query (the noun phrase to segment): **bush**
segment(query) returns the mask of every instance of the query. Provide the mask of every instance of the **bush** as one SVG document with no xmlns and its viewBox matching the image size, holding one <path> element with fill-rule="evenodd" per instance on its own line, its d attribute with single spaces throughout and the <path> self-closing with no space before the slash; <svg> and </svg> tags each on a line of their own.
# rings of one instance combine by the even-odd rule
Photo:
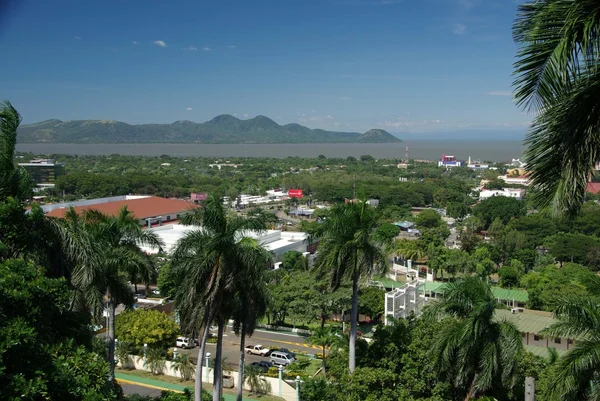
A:
<svg viewBox="0 0 600 401">
<path fill-rule="evenodd" d="M 159 311 L 138 309 L 137 310 L 124 312 L 117 316 L 115 323 L 115 334 L 119 341 L 123 341 L 128 343 L 135 348 L 142 348 L 146 343 L 149 347 L 164 351 L 174 344 L 179 332 L 177 324 L 164 313 Z"/>
<path fill-rule="evenodd" d="M 147 350 L 145 358 L 144 367 L 149 368 L 151 372 L 155 375 L 162 375 L 166 366 L 166 362 L 164 358 L 164 354 L 159 350 L 161 349 L 151 348 Z"/>
</svg>

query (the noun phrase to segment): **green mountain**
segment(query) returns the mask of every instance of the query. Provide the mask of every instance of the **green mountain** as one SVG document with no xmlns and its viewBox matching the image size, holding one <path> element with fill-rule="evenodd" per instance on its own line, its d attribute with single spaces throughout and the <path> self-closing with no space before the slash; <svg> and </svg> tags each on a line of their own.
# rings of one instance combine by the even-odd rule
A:
<svg viewBox="0 0 600 401">
<path fill-rule="evenodd" d="M 133 125 L 111 120 L 79 120 L 71 121 L 49 120 L 20 127 L 18 137 L 19 143 L 207 143 L 247 143 L 383 143 L 400 142 L 402 141 L 382 129 L 371 130 L 364 134 L 349 132 L 337 132 L 318 129 L 310 129 L 298 124 L 280 125 L 267 117 L 261 116 L 246 120 L 241 120 L 231 115 L 220 115 L 206 122 L 198 123 L 190 121 L 177 121 L 171 124 L 151 124 Z"/>
</svg>

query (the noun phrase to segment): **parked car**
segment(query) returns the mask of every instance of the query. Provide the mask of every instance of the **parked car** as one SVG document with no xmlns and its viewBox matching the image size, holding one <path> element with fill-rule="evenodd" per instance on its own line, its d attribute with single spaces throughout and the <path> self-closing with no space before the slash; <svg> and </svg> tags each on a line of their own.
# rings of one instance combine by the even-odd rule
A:
<svg viewBox="0 0 600 401">
<path fill-rule="evenodd" d="M 296 354 L 288 349 L 286 348 L 280 348 L 280 349 L 276 351 L 286 353 L 289 355 L 290 355 L 296 359 Z M 273 352 L 275 352 L 274 350 Z"/>
<path fill-rule="evenodd" d="M 284 352 L 278 351 L 274 351 L 276 352 L 272 352 L 270 356 L 270 360 L 273 364 L 278 365 L 286 366 L 294 362 L 295 358 L 291 355 Z"/>
<path fill-rule="evenodd" d="M 193 340 L 189 338 L 185 337 L 178 337 L 176 340 L 176 347 L 184 349 L 188 349 L 193 348 L 198 345 L 197 344 L 197 340 Z"/>
<path fill-rule="evenodd" d="M 255 367 L 264 372 L 267 372 L 270 368 L 274 366 L 271 362 L 267 361 L 259 361 L 255 362 L 252 362 L 251 365 Z"/>
</svg>

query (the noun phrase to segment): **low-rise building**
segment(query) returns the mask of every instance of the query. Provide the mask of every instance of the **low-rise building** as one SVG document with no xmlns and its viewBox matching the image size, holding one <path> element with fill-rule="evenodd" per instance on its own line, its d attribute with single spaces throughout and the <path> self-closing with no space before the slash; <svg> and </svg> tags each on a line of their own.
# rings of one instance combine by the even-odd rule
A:
<svg viewBox="0 0 600 401">
<path fill-rule="evenodd" d="M 482 189 L 479 193 L 479 199 L 484 200 L 496 196 L 501 196 L 514 198 L 520 200 L 524 198 L 526 192 L 524 189 L 514 188 L 505 188 L 501 190 L 492 190 Z"/>
<path fill-rule="evenodd" d="M 463 165 L 463 162 L 456 159 L 455 156 L 449 155 L 447 155 L 443 154 L 441 160 L 438 161 L 438 167 L 450 168 L 455 167 L 459 167 Z"/>
<path fill-rule="evenodd" d="M 498 176 L 498 179 L 504 180 L 507 184 L 519 185 L 528 186 L 530 183 L 528 175 L 524 174 L 526 175 L 504 175 Z"/>
<path fill-rule="evenodd" d="M 81 201 L 52 204 L 42 206 L 42 210 L 50 217 L 63 218 L 71 206 L 79 214 L 86 210 L 96 210 L 108 215 L 117 216 L 121 209 L 126 206 L 135 218 L 139 221 L 141 225 L 150 226 L 161 225 L 168 222 L 176 221 L 185 213 L 199 206 L 191 202 L 177 199 L 168 199 L 154 196 L 140 195 L 128 195 L 124 196 L 105 198 L 100 198 Z"/>
</svg>

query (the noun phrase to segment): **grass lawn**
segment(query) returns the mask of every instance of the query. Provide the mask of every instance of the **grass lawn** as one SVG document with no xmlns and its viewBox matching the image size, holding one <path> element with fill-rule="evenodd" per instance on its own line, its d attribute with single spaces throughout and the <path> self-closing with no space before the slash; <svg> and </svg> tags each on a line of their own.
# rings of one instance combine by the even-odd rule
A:
<svg viewBox="0 0 600 401">
<path fill-rule="evenodd" d="M 321 368 L 322 366 L 322 360 L 320 359 L 310 359 L 310 364 L 305 370 L 308 375 L 313 376 L 316 374 L 317 370 Z"/>
<path fill-rule="evenodd" d="M 150 372 L 139 370 L 130 370 L 116 369 L 118 372 L 132 376 L 136 376 L 161 381 L 168 383 L 172 383 L 194 388 L 194 381 L 182 381 L 175 377 L 164 375 L 155 375 Z M 283 398 L 269 395 L 259 396 L 254 395 L 247 391 L 243 391 L 243 397 L 259 399 L 265 401 L 283 401 Z M 229 394 L 233 395 L 237 394 L 236 390 L 234 389 L 223 388 L 223 394 Z M 203 382 L 203 389 L 212 389 L 212 384 Z M 235 378 L 237 381 L 237 371 L 235 374 Z"/>
</svg>

